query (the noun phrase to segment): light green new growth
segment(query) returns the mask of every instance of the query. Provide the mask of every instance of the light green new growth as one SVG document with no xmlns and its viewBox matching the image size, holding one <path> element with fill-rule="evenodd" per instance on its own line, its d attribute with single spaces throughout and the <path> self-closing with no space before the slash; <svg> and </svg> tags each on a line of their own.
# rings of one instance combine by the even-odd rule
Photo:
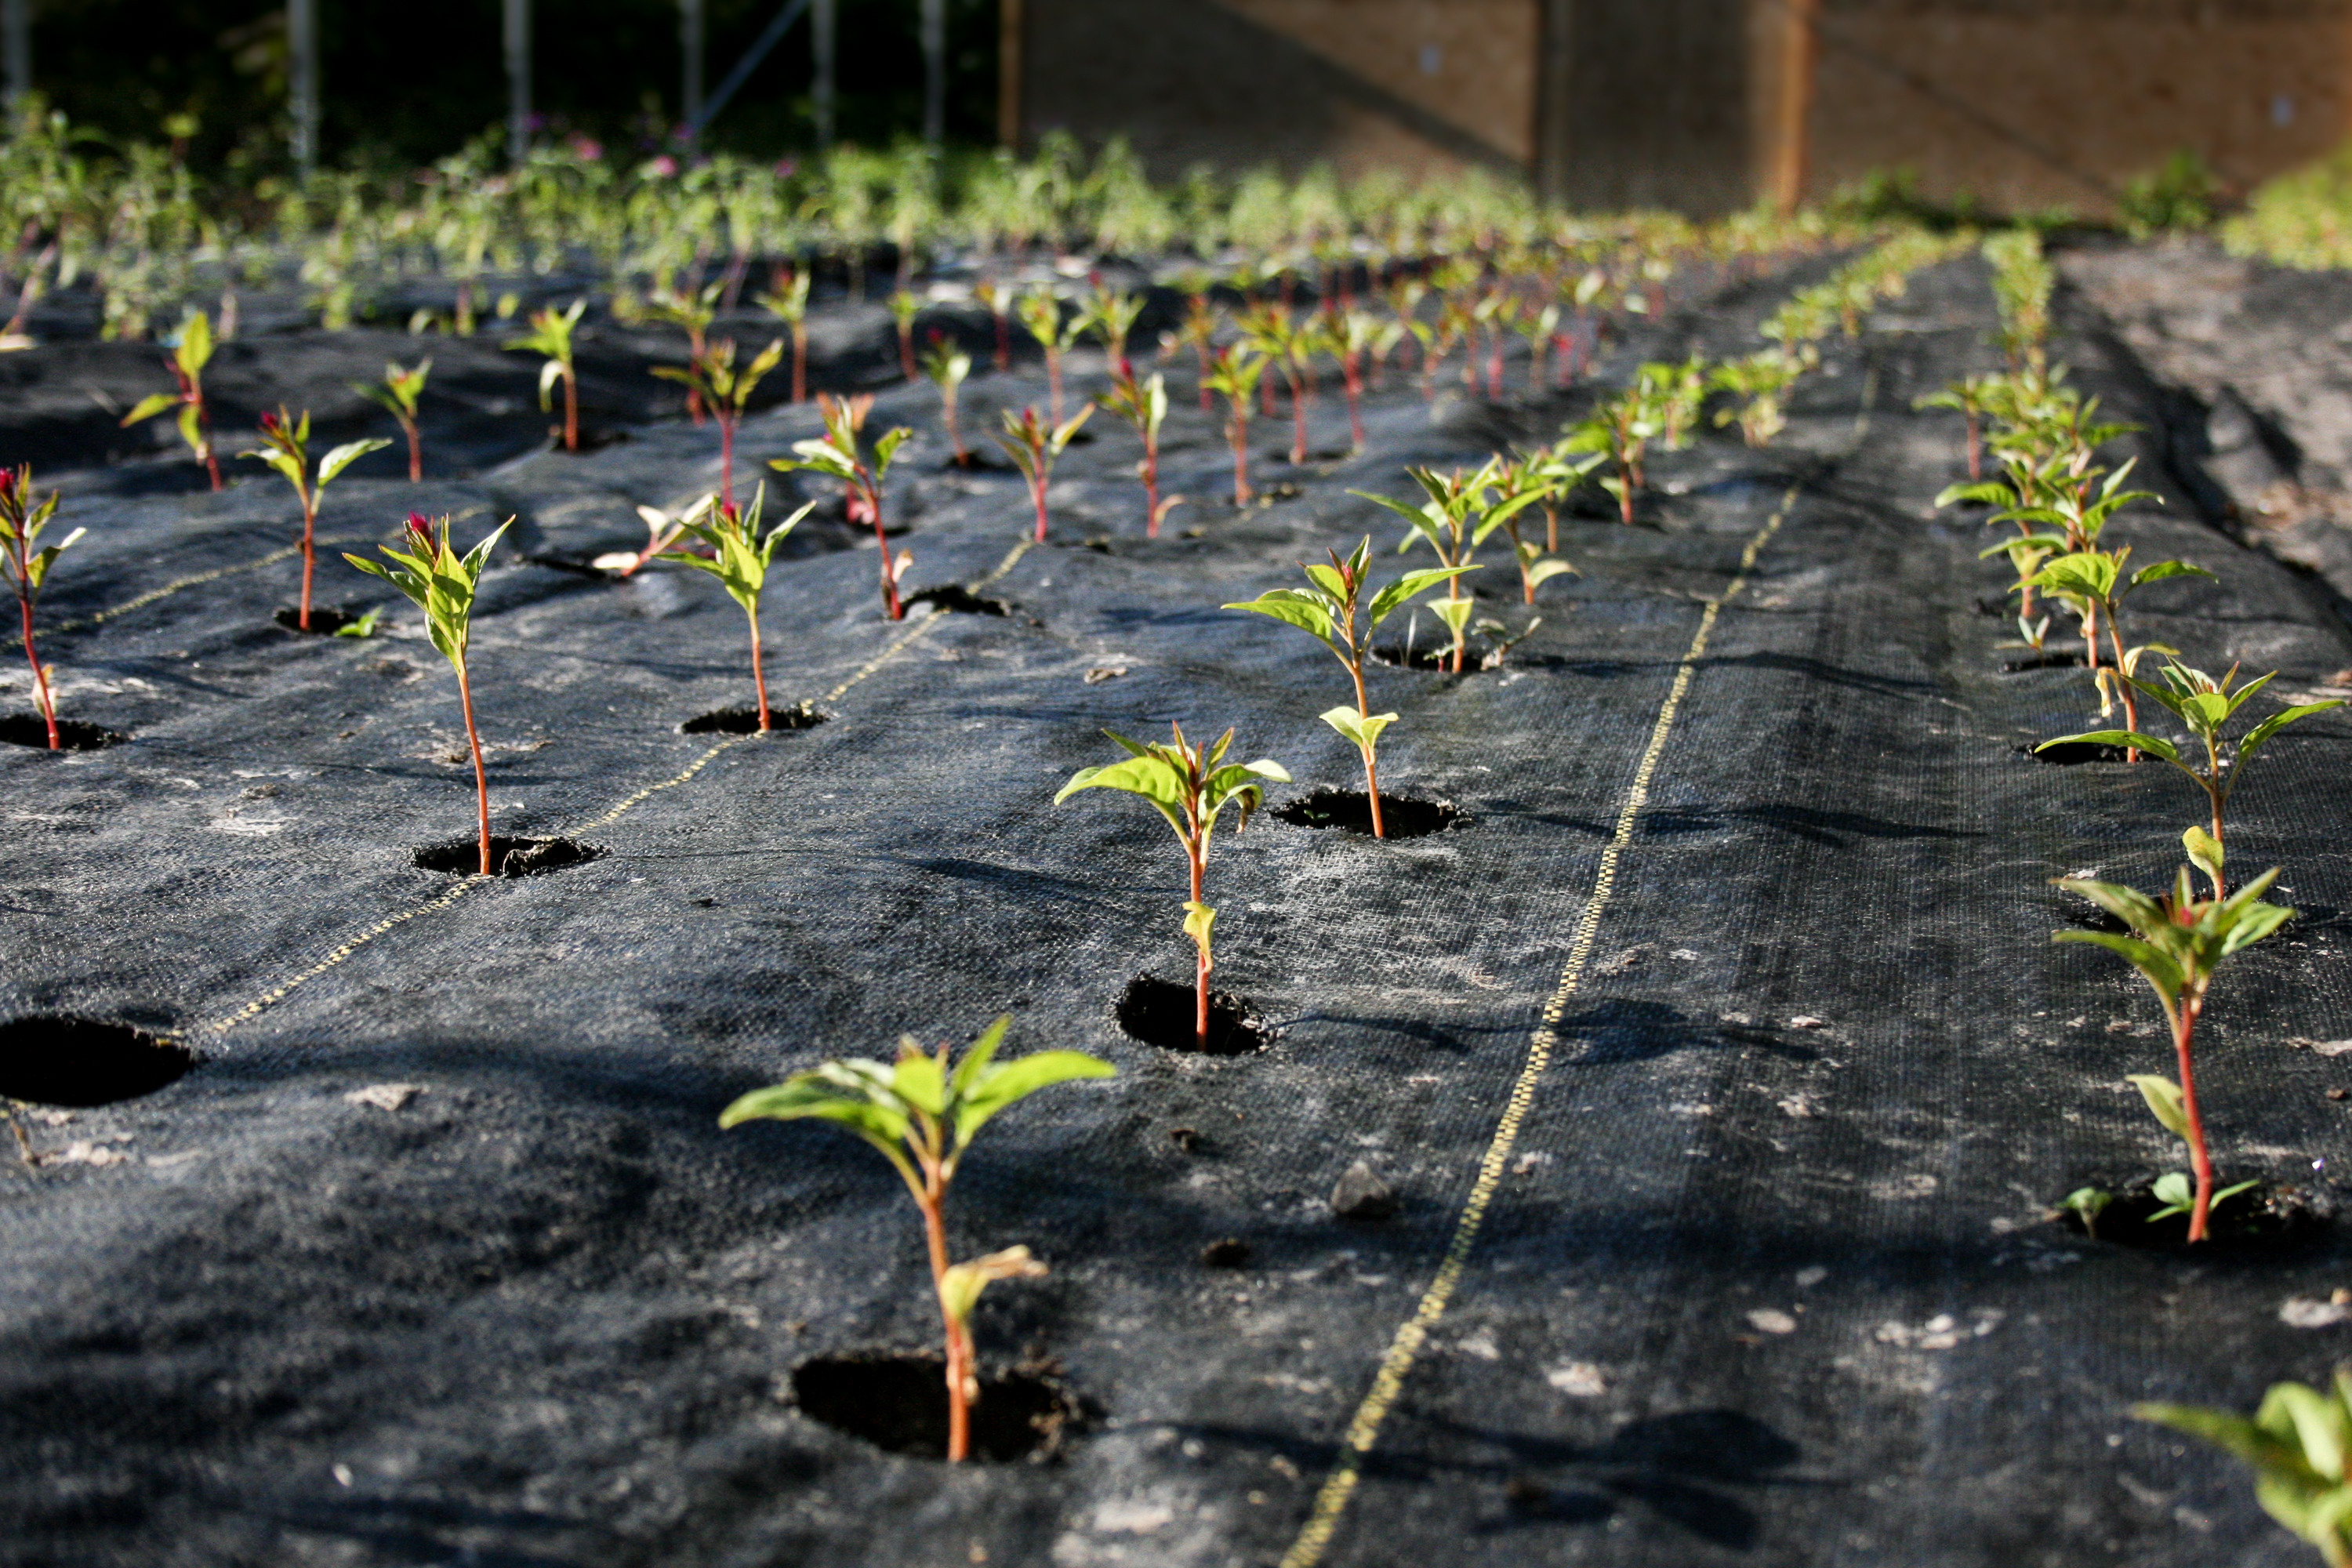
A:
<svg viewBox="0 0 2352 1568">
<path fill-rule="evenodd" d="M 329 450 L 320 460 L 314 479 L 310 469 L 307 445 L 311 426 L 309 410 L 295 421 L 282 405 L 276 414 L 262 413 L 258 426 L 263 447 L 240 453 L 239 457 L 261 460 L 281 474 L 294 489 L 302 510 L 302 530 L 299 548 L 304 563 L 297 626 L 306 633 L 310 628 L 315 560 L 314 536 L 317 513 L 327 486 L 359 458 L 393 444 L 387 438 L 371 438 L 341 444 Z"/>
<path fill-rule="evenodd" d="M 985 1287 L 995 1280 L 1042 1276 L 1046 1271 L 1020 1246 L 961 1264 L 950 1263 L 943 1206 L 959 1167 L 974 1137 L 989 1121 L 1029 1095 L 1062 1082 L 1116 1076 L 1112 1065 L 1081 1052 L 1043 1051 L 1001 1064 L 994 1059 L 1012 1018 L 997 1017 L 957 1062 L 947 1045 L 928 1055 L 912 1036 L 901 1036 L 898 1060 L 837 1059 L 737 1099 L 720 1114 L 719 1125 L 728 1130 L 753 1119 L 825 1121 L 859 1137 L 883 1155 L 905 1182 L 923 1217 L 929 1259 L 944 1331 L 949 1412 L 948 1460 L 961 1462 L 969 1456 L 969 1411 L 981 1395 L 969 1321 Z"/>
<path fill-rule="evenodd" d="M 539 384 L 542 412 L 551 412 L 551 390 L 559 380 L 563 385 L 565 401 L 563 439 L 566 450 L 578 450 L 577 378 L 574 364 L 573 331 L 586 307 L 583 298 L 561 313 L 550 307 L 538 310 L 530 317 L 531 331 L 503 344 L 508 351 L 535 353 L 544 356 Z"/>
<path fill-rule="evenodd" d="M 710 555 L 675 552 L 660 558 L 669 563 L 697 569 L 714 576 L 747 615 L 761 731 L 772 730 L 771 708 L 764 679 L 758 603 L 778 543 L 814 509 L 814 501 L 807 502 L 763 536 L 758 531 L 765 493 L 761 485 L 748 511 L 709 499 L 680 521 L 681 531 L 710 549 Z"/>
<path fill-rule="evenodd" d="M 2339 1369 L 2327 1393 L 2292 1381 L 2272 1384 L 2252 1420 L 2228 1411 L 2169 1403 L 2142 1403 L 2132 1407 L 2134 1416 L 2196 1436 L 2234 1455 L 2255 1469 L 2257 1502 L 2276 1521 L 2319 1551 L 2328 1568 L 2352 1568 L 2352 1370 Z"/>
<path fill-rule="evenodd" d="M 1303 568 L 1313 587 L 1271 590 L 1253 601 L 1226 604 L 1223 608 L 1253 611 L 1298 627 L 1321 641 L 1349 671 L 1355 689 L 1356 707 L 1337 706 L 1320 714 L 1321 719 L 1359 748 L 1364 769 L 1371 825 L 1375 837 L 1385 837 L 1375 756 L 1378 741 L 1398 714 L 1371 714 L 1362 671 L 1365 646 L 1356 630 L 1360 602 L 1367 584 L 1370 541 L 1367 535 L 1345 560 L 1330 552 L 1330 565 L 1306 564 Z M 1362 628 L 1365 639 L 1392 613 L 1417 595 L 1475 567 L 1451 566 L 1412 571 L 1375 591 Z"/>
<path fill-rule="evenodd" d="M 1215 823 L 1227 805 L 1238 805 L 1241 815 L 1234 831 L 1239 833 L 1263 801 L 1262 779 L 1289 783 L 1290 773 L 1269 759 L 1220 766 L 1235 733 L 1231 728 L 1212 743 L 1188 743 L 1179 725 L 1171 725 L 1173 743 L 1138 742 L 1110 731 L 1104 733 L 1131 754 L 1128 762 L 1078 770 L 1055 795 L 1056 805 L 1085 788 L 1113 788 L 1141 796 L 1158 809 L 1178 836 L 1188 858 L 1191 894 L 1182 930 L 1196 946 L 1196 1043 L 1206 1048 L 1209 1025 L 1209 977 L 1213 968 L 1212 938 L 1216 910 L 1204 902 L 1204 875 Z"/>
<path fill-rule="evenodd" d="M 1399 544 L 1400 553 L 1420 541 L 1426 541 L 1446 567 L 1457 569 L 1456 576 L 1448 580 L 1448 596 L 1429 605 L 1452 633 L 1451 672 L 1459 675 L 1464 669 L 1468 623 L 1475 603 L 1462 592 L 1457 573 L 1471 568 L 1475 549 L 1517 513 L 1544 498 L 1539 488 L 1507 495 L 1499 494 L 1506 468 L 1500 458 L 1494 458 L 1468 475 L 1458 469 L 1444 474 L 1424 467 L 1407 469 L 1427 498 L 1418 505 L 1360 490 L 1349 493 L 1373 501 L 1404 519 L 1412 529 Z"/>
<path fill-rule="evenodd" d="M 419 401 L 434 362 L 428 356 L 413 368 L 404 369 L 396 363 L 387 363 L 384 380 L 377 384 L 353 384 L 353 390 L 390 413 L 405 435 L 409 454 L 409 477 L 412 483 L 422 481 L 421 436 L 418 422 Z"/>
<path fill-rule="evenodd" d="M 203 311 L 190 312 L 166 366 L 178 384 L 175 393 L 152 395 L 141 400 L 121 421 L 121 427 L 127 427 L 177 407 L 176 426 L 195 459 L 206 468 L 212 490 L 220 491 L 223 481 L 210 436 L 209 413 L 202 385 L 202 373 L 215 349 L 210 320 Z"/>
</svg>

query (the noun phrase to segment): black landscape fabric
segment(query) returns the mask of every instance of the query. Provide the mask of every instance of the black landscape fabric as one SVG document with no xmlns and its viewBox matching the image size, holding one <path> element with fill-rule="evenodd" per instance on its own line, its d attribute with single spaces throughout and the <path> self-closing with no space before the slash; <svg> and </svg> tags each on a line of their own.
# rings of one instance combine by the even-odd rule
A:
<svg viewBox="0 0 2352 1568">
<path fill-rule="evenodd" d="M 826 488 L 766 473 L 815 413 L 772 407 L 746 425 L 744 483 L 817 497 L 766 597 L 771 690 L 819 721 L 759 737 L 679 728 L 751 698 L 742 614 L 705 577 L 659 567 L 617 582 L 587 564 L 715 482 L 715 432 L 667 417 L 617 333 L 591 423 L 624 437 L 576 457 L 540 448 L 529 363 L 433 341 L 474 405 L 440 403 L 419 488 L 383 453 L 329 492 L 320 603 L 356 612 L 387 598 L 333 553 L 390 539 L 409 510 L 453 515 L 460 546 L 515 516 L 485 583 L 472 656 L 497 832 L 595 852 L 539 874 L 474 881 L 417 868 L 415 851 L 467 838 L 474 805 L 453 680 L 403 601 L 367 640 L 290 634 L 292 499 L 268 475 L 207 495 L 183 457 L 114 462 L 73 378 L 102 359 L 121 404 L 158 383 L 131 350 L 68 344 L 10 356 L 1 423 L 88 528 L 44 601 L 67 714 L 128 739 L 66 756 L 1 747 L 0 1056 L 42 1163 L 0 1175 L 0 1563 L 32 1564 L 2299 1564 L 2233 1462 L 2127 1416 L 2147 1397 L 2251 1407 L 2273 1380 L 2324 1377 L 2352 1330 L 2290 1326 L 2280 1308 L 2352 1281 L 2326 1222 L 2278 1247 L 2192 1256 L 2091 1241 L 2045 1217 L 2071 1187 L 2169 1169 L 2178 1153 L 2122 1079 L 2171 1067 L 2154 999 L 2111 954 L 2048 939 L 2085 916 L 2049 879 L 2168 879 L 2194 796 L 2159 765 L 2049 764 L 2025 748 L 2094 722 L 2084 671 L 2022 665 L 1978 519 L 1929 504 L 1961 470 L 1958 421 L 1911 399 L 1994 359 L 1982 266 L 1932 270 L 1800 386 L 1790 434 L 1760 453 L 1717 431 L 1656 464 L 1637 527 L 1580 507 L 1532 609 L 1490 548 L 1481 612 L 1529 635 L 1488 670 L 1374 669 L 1386 786 L 1458 814 L 1443 830 L 1383 844 L 1279 808 L 1361 778 L 1318 712 L 1346 698 L 1344 672 L 1293 629 L 1225 610 L 1367 532 L 1394 567 L 1395 521 L 1349 494 L 1551 434 L 1578 399 L 1500 406 L 1390 380 L 1363 453 L 1289 468 L 1276 422 L 1253 432 L 1271 504 L 1234 510 L 1221 437 L 1174 366 L 1167 485 L 1192 498 L 1147 542 L 1130 437 L 1105 416 L 1062 461 L 1041 546 L 1017 476 L 950 468 L 929 387 L 885 389 L 868 428 L 918 426 L 890 489 L 912 586 L 952 591 L 884 622 L 874 553 Z M 951 1468 L 827 1425 L 888 1414 L 938 1331 L 912 1206 L 873 1152 L 818 1125 L 717 1127 L 733 1097 L 823 1058 L 971 1036 L 1007 1011 L 1011 1050 L 1088 1049 L 1120 1076 L 1052 1090 L 1001 1117 L 970 1156 L 950 1211 L 958 1256 L 1025 1243 L 1053 1273 L 992 1289 L 975 1320 L 1001 1445 L 1040 1456 Z M 2223 973 L 2200 1077 L 2221 1166 L 2335 1203 L 2352 1062 L 2291 1044 L 2345 1037 L 2347 721 L 2325 715 L 2274 743 L 2233 808 L 2232 864 L 2283 867 L 2295 925 Z M 1262 1048 L 1206 1057 L 1131 1039 L 1117 1011 L 1134 978 L 1189 979 L 1179 847 L 1140 801 L 1055 789 L 1175 720 L 1296 775 L 1211 863 L 1221 986 L 1271 1034 Z M 2310 691 L 2352 660 L 2328 590 L 2210 526 L 2177 473 L 2151 471 L 2171 501 L 2118 524 L 2145 561 L 2179 554 L 2219 574 L 2144 592 L 2133 635 Z M 404 339 L 290 333 L 245 340 L 234 384 L 250 407 L 330 401 Z M 1609 361 L 1747 351 L 1761 315 L 1827 262 L 1727 291 L 1618 347 Z M 2084 307 L 2053 352 L 2126 418 L 2149 384 Z M 65 1109 L 144 1084 L 136 1051 L 21 1021 L 68 1014 L 180 1041 L 194 1065 L 143 1097 Z M 888 363 L 887 321 L 866 316 L 823 367 L 843 387 Z M 1028 366 L 967 389 L 967 431 L 1045 390 Z M 1345 445 L 1336 387 L 1317 406 L 1316 444 Z"/>
</svg>

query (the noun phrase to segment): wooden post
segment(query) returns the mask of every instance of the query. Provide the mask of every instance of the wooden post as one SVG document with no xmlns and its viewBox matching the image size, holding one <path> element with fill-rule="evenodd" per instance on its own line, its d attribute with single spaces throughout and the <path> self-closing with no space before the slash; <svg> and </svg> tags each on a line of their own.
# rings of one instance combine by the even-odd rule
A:
<svg viewBox="0 0 2352 1568">
<path fill-rule="evenodd" d="M 531 110 L 530 0 L 503 0 L 503 54 L 509 86 L 508 150 L 510 164 L 521 165 L 529 151 Z"/>
<path fill-rule="evenodd" d="M 1017 152 L 1021 143 L 1023 93 L 1022 71 L 1024 53 L 1024 0 L 1000 0 L 1000 35 L 998 139 L 1002 146 Z"/>
<path fill-rule="evenodd" d="M 1810 171 L 1810 122 L 1817 68 L 1819 0 L 1778 0 L 1786 22 L 1780 47 L 1780 79 L 1778 99 L 1779 118 L 1773 151 L 1772 195 L 1777 208 L 1784 216 L 1793 213 L 1802 199 Z"/>
</svg>

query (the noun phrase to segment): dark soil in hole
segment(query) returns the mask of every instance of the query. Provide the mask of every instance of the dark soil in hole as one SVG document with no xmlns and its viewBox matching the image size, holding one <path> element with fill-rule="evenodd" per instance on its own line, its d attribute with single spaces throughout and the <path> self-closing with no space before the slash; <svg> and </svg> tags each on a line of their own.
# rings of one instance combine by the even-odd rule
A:
<svg viewBox="0 0 2352 1568">
<path fill-rule="evenodd" d="M 893 1453 L 944 1460 L 947 1436 L 947 1403 L 942 1360 L 929 1354 L 870 1352 L 820 1358 L 803 1363 L 793 1373 L 793 1400 L 805 1415 Z M 1080 1402 L 1041 1367 L 1020 1367 L 981 1376 L 981 1397 L 971 1412 L 971 1452 L 974 1459 L 999 1462 L 1055 1458 L 1086 1414 Z"/>
<path fill-rule="evenodd" d="M 548 838 L 492 835 L 491 858 L 494 876 L 515 878 L 542 874 L 583 864 L 604 856 L 604 849 L 562 837 Z M 479 839 L 469 837 L 420 847 L 412 855 L 412 864 L 420 869 L 465 876 L 477 875 L 479 868 Z"/>
<path fill-rule="evenodd" d="M 2005 660 L 2003 666 L 2004 670 L 2011 673 L 2041 669 L 2084 668 L 2085 660 L 2081 654 L 2058 652 L 2043 652 Z"/>
<path fill-rule="evenodd" d="M 59 750 L 78 752 L 95 751 L 122 742 L 129 737 L 85 721 L 59 719 L 58 722 Z M 0 717 L 0 742 L 46 751 L 50 749 L 47 723 L 38 714 L 13 714 Z"/>
<path fill-rule="evenodd" d="M 2019 753 L 2045 763 L 2066 766 L 2095 763 L 2123 763 L 2126 759 L 2125 748 L 2098 742 L 2075 742 L 2038 750 L 2034 745 L 2021 745 L 2015 749 Z"/>
<path fill-rule="evenodd" d="M 2152 1179 L 2141 1179 L 2114 1190 L 2114 1198 L 2088 1232 L 2078 1215 L 2070 1211 L 2059 1214 L 2058 1221 L 2077 1234 L 2089 1234 L 2100 1242 L 2135 1248 L 2180 1251 L 2188 1254 L 2227 1253 L 2263 1254 L 2286 1252 L 2312 1245 L 2322 1237 L 2334 1215 L 2321 1200 L 2297 1187 L 2264 1184 L 2215 1205 L 2209 1217 L 2210 1239 L 2192 1248 L 2187 1242 L 2188 1215 L 2180 1215 L 2150 1224 L 2147 1216 L 2167 1206 L 2152 1191 Z M 2217 1173 L 2216 1191 L 2234 1184 L 2226 1174 Z"/>
<path fill-rule="evenodd" d="M 524 555 L 523 560 L 529 563 L 583 577 L 600 580 L 614 577 L 617 574 L 594 564 L 594 561 L 604 555 L 638 547 L 633 543 L 626 546 L 615 546 L 611 550 L 591 550 L 575 552 L 542 552 Z"/>
<path fill-rule="evenodd" d="M 904 601 L 904 605 L 929 604 L 939 610 L 947 612 L 1006 616 L 1011 614 L 1011 605 L 1005 601 L 978 595 L 960 584 L 949 584 L 923 590 L 908 596 Z"/>
<path fill-rule="evenodd" d="M 1981 616 L 2006 620 L 2013 617 L 2012 601 L 2005 598 L 1997 599 L 1979 596 L 1975 601 L 1977 612 Z"/>
<path fill-rule="evenodd" d="M 1196 993 L 1191 984 L 1178 984 L 1143 974 L 1133 979 L 1116 1005 L 1116 1018 L 1122 1030 L 1133 1039 L 1167 1049 L 1228 1057 L 1248 1054 L 1263 1049 L 1273 1039 L 1271 1031 L 1239 997 L 1212 990 L 1208 1037 L 1203 1046 L 1196 1034 Z"/>
<path fill-rule="evenodd" d="M 1442 639 L 1433 644 L 1414 643 L 1411 647 L 1409 659 L 1406 645 L 1390 644 L 1372 647 L 1367 650 L 1374 661 L 1391 667 L 1451 674 L 1452 643 Z M 1489 652 L 1475 639 L 1465 645 L 1462 674 L 1477 673 L 1488 668 L 1485 661 Z"/>
<path fill-rule="evenodd" d="M 278 626 L 288 631 L 309 636 L 335 636 L 342 627 L 360 620 L 362 612 L 314 605 L 310 612 L 309 627 L 300 626 L 299 606 L 286 606 L 274 613 L 273 619 Z"/>
<path fill-rule="evenodd" d="M 756 733 L 759 730 L 759 712 L 755 704 L 712 710 L 688 721 L 677 727 L 681 734 L 725 733 L 730 734 Z M 830 718 L 809 700 L 787 706 L 771 706 L 771 730 L 775 731 L 810 730 Z"/>
<path fill-rule="evenodd" d="M 148 1095 L 177 1080 L 195 1064 L 192 1052 L 129 1026 L 67 1016 L 35 1016 L 0 1022 L 0 1098 L 61 1107 L 84 1108 L 103 1106 Z"/>
<path fill-rule="evenodd" d="M 1310 828 L 1337 828 L 1369 837 L 1373 833 L 1367 792 L 1323 787 L 1272 811 L 1271 816 L 1292 825 Z M 1387 838 L 1411 838 L 1444 831 L 1461 820 L 1459 812 L 1452 804 L 1383 794 L 1381 798 Z"/>
<path fill-rule="evenodd" d="M 576 451 L 564 446 L 561 426 L 551 429 L 549 449 L 559 456 L 569 455 L 585 456 L 613 447 L 629 442 L 633 437 L 625 428 L 582 426 Z"/>
</svg>

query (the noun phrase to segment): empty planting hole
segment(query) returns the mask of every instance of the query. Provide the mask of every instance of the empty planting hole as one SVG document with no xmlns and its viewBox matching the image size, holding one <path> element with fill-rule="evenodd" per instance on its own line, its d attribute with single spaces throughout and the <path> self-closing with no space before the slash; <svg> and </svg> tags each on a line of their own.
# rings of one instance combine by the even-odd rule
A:
<svg viewBox="0 0 2352 1568">
<path fill-rule="evenodd" d="M 84 721 L 61 719 L 58 721 L 58 750 L 79 752 L 100 750 L 124 742 L 128 737 Z M 44 750 L 50 750 L 47 726 L 40 716 L 17 714 L 0 717 L 0 742 Z"/>
<path fill-rule="evenodd" d="M 1294 826 L 1319 829 L 1336 828 L 1369 837 L 1373 830 L 1367 792 L 1321 787 L 1273 811 L 1272 816 Z M 1453 805 L 1381 793 L 1382 826 L 1387 838 L 1411 838 L 1444 831 L 1462 819 Z"/>
<path fill-rule="evenodd" d="M 820 1358 L 802 1363 L 793 1373 L 793 1400 L 804 1415 L 890 1452 L 936 1459 L 945 1458 L 948 1416 L 943 1363 L 936 1355 L 868 1352 Z M 982 1376 L 980 1399 L 971 1411 L 971 1450 L 973 1459 L 1000 1462 L 1048 1457 L 1058 1451 L 1083 1415 L 1077 1400 L 1051 1378 L 1035 1370 L 1019 1368 Z"/>
<path fill-rule="evenodd" d="M 748 705 L 718 709 L 685 721 L 677 728 L 682 734 L 747 734 L 760 731 L 758 707 Z M 788 706 L 770 708 L 770 727 L 772 731 L 803 731 L 824 722 L 830 716 L 807 700 Z"/>
<path fill-rule="evenodd" d="M 2083 655 L 2068 652 L 2042 652 L 2005 660 L 2003 669 L 2011 673 L 2042 669 L 2084 668 L 2085 662 Z"/>
<path fill-rule="evenodd" d="M 2126 753 L 2124 748 L 2101 742 L 2072 742 L 2040 749 L 2031 745 L 2017 747 L 2018 752 L 2042 763 L 2063 766 L 2125 761 Z"/>
<path fill-rule="evenodd" d="M 929 604 L 942 612 L 1005 616 L 1011 613 L 1011 605 L 1005 601 L 979 595 L 960 584 L 947 584 L 920 591 L 908 597 L 904 603 L 909 606 L 919 604 Z"/>
<path fill-rule="evenodd" d="M 0 1098 L 58 1107 L 86 1108 L 108 1105 L 150 1094 L 175 1081 L 194 1065 L 194 1056 L 185 1048 L 129 1026 L 68 1016 L 33 1016 L 0 1023 Z"/>
<path fill-rule="evenodd" d="M 1123 1032 L 1138 1041 L 1167 1049 L 1219 1056 L 1237 1056 L 1263 1050 L 1273 1036 L 1264 1021 L 1251 1014 L 1245 1002 L 1224 992 L 1211 992 L 1209 1025 L 1205 1044 L 1197 1031 L 1197 1003 L 1195 988 L 1141 974 L 1131 981 L 1116 1006 L 1116 1019 Z"/>
<path fill-rule="evenodd" d="M 543 874 L 592 861 L 606 852 L 602 848 L 562 837 L 545 838 L 493 835 L 490 841 L 492 875 L 515 878 Z M 466 877 L 480 873 L 480 846 L 478 837 L 468 837 L 419 847 L 412 855 L 412 864 L 420 869 Z"/>
</svg>

